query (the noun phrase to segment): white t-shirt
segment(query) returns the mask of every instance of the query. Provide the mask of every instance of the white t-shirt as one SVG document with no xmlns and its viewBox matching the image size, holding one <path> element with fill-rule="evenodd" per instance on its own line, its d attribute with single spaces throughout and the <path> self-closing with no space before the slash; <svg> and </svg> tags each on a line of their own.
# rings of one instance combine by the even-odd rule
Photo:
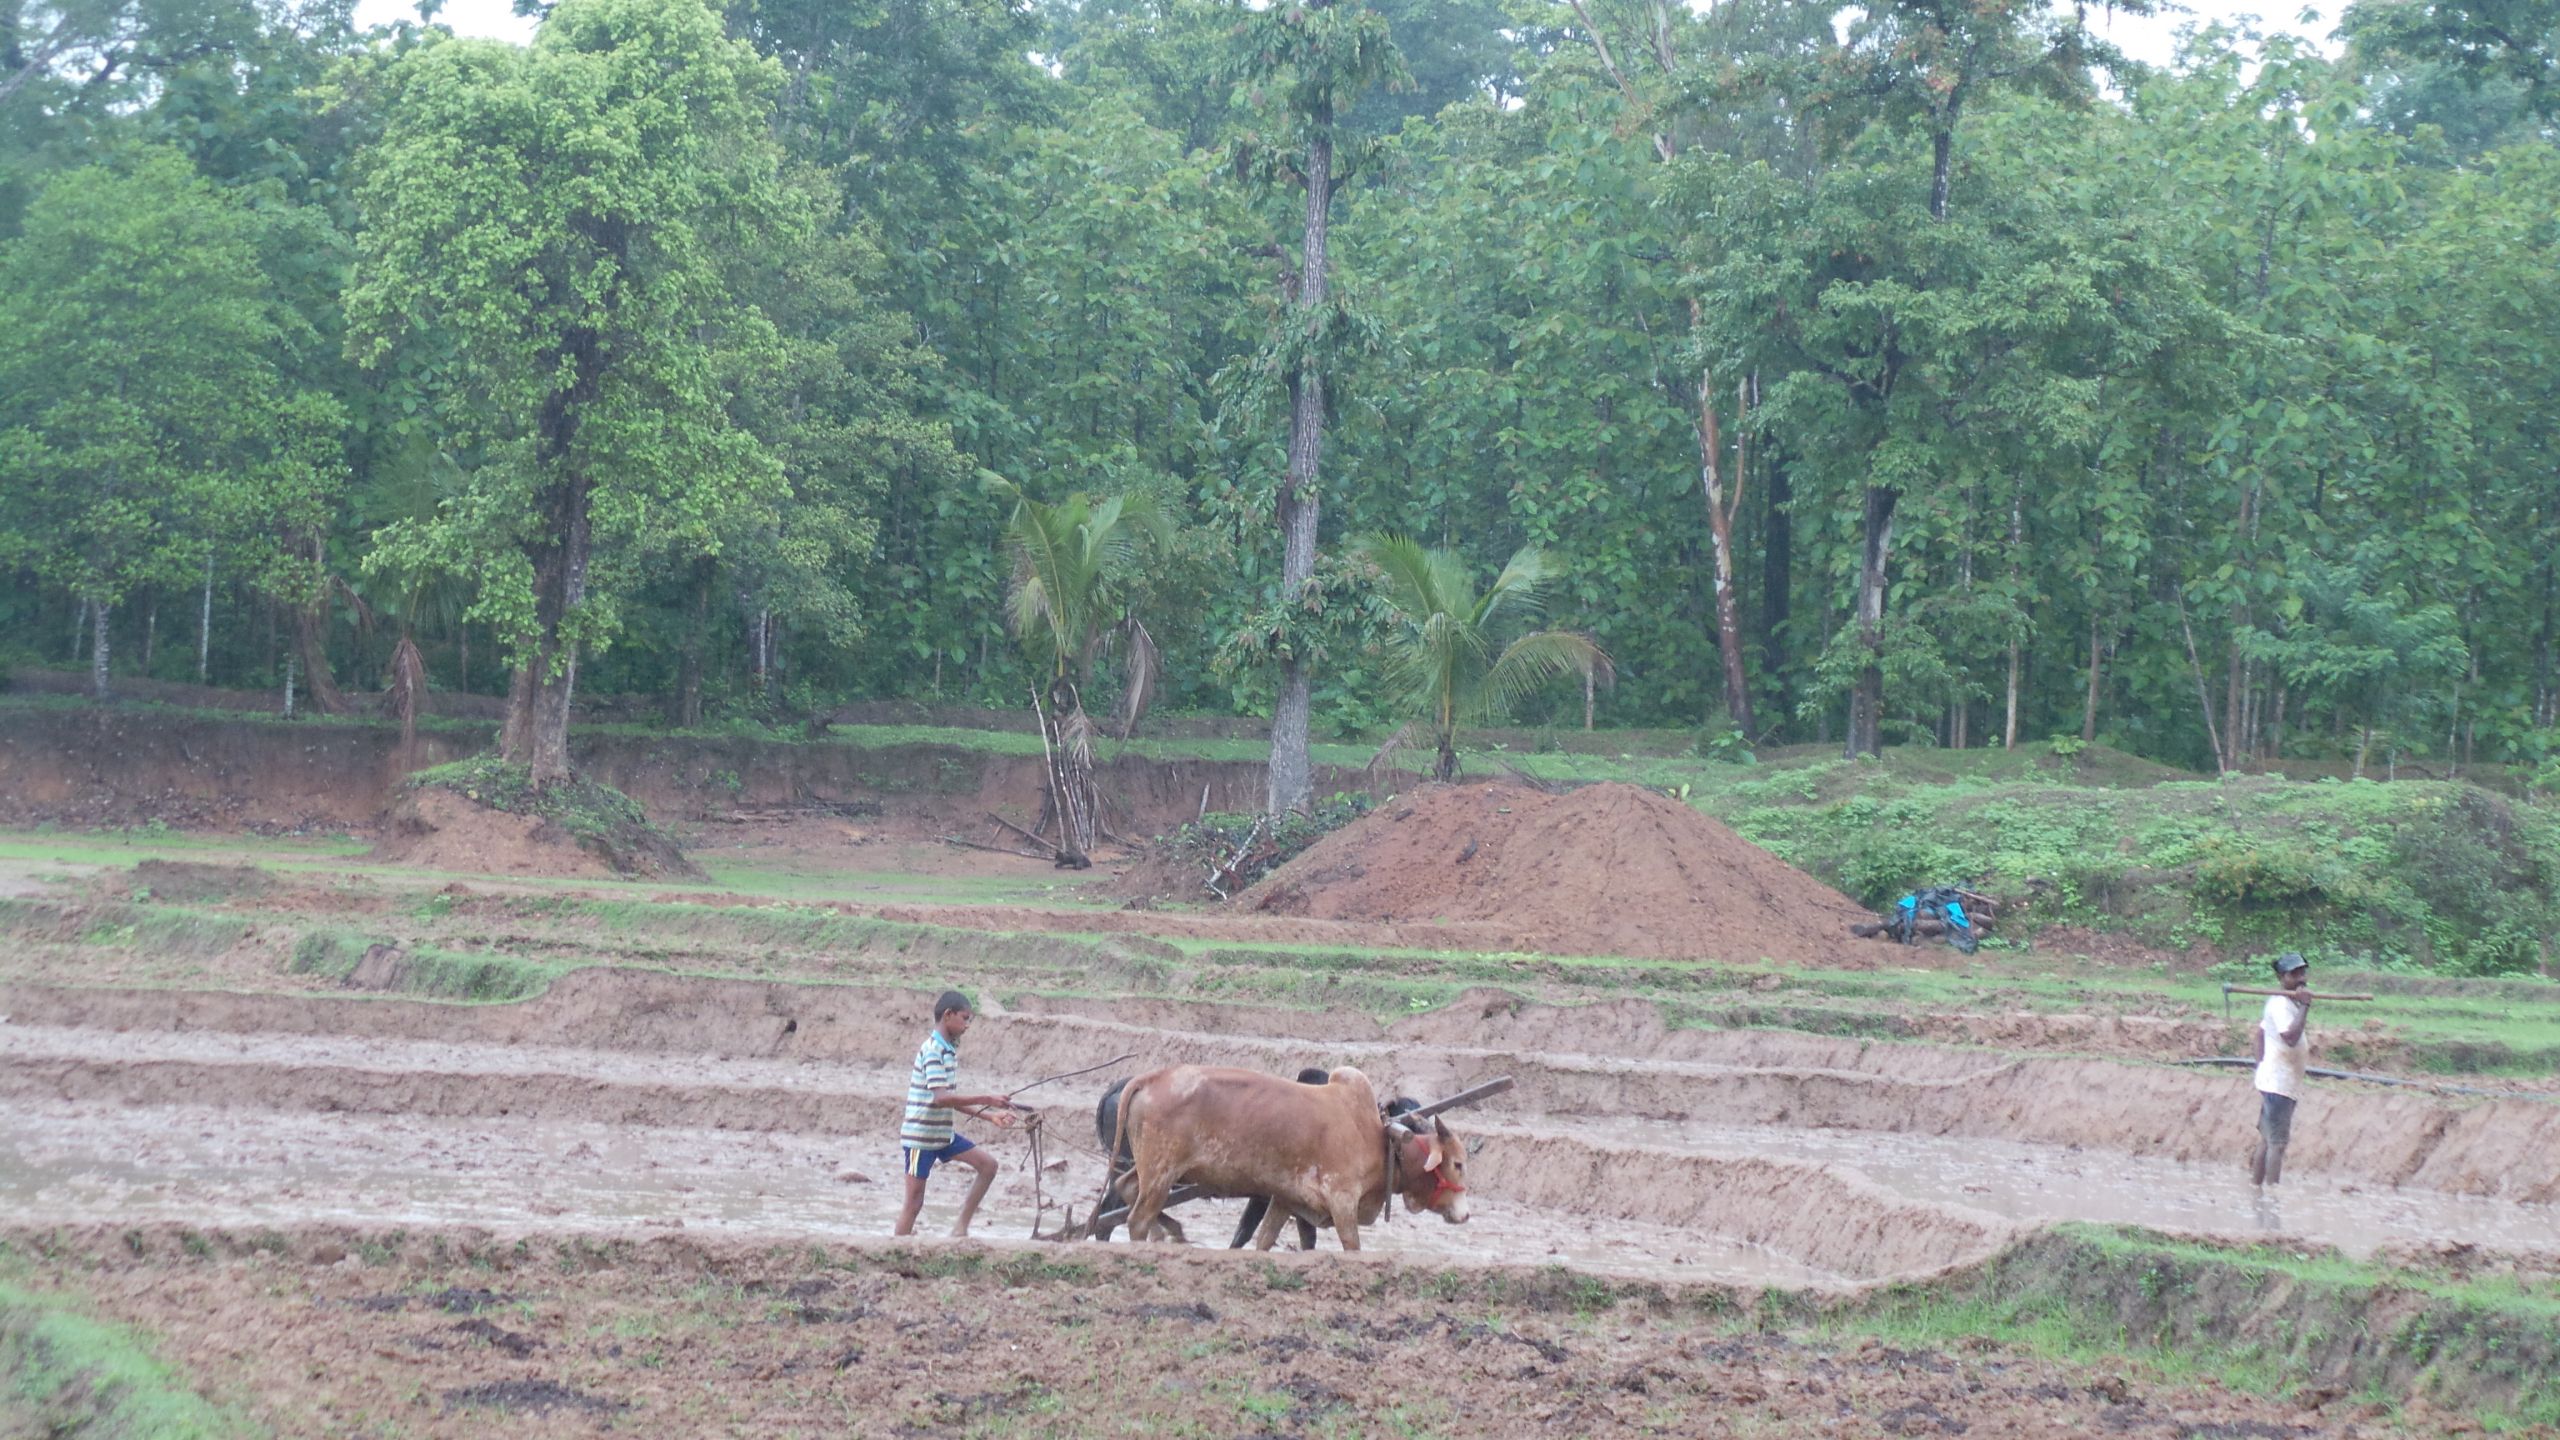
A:
<svg viewBox="0 0 2560 1440">
<path fill-rule="evenodd" d="M 2297 1098 L 2307 1067 L 2308 1054 L 2307 1033 L 2300 1044 L 2287 1045 L 2282 1037 L 2294 1024 L 2305 1008 L 2295 1001 L 2280 995 L 2268 996 L 2260 1023 L 2265 1039 L 2264 1054 L 2255 1071 L 2255 1085 L 2258 1092 Z"/>
</svg>

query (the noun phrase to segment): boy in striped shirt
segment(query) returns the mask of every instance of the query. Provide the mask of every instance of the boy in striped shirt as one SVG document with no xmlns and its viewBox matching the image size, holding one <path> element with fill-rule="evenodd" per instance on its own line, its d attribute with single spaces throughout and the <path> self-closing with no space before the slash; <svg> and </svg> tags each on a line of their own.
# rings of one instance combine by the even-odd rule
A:
<svg viewBox="0 0 2560 1440">
<path fill-rule="evenodd" d="M 955 990 L 943 992 L 934 1005 L 935 1026 L 922 1041 L 913 1063 L 901 1133 L 905 1180 L 904 1201 L 893 1234 L 909 1237 L 922 1207 L 927 1179 L 935 1165 L 951 1160 L 966 1164 L 976 1172 L 951 1233 L 954 1238 L 966 1237 L 978 1206 L 992 1184 L 998 1169 L 997 1161 L 954 1132 L 954 1111 L 964 1111 L 1004 1129 L 1015 1119 L 1007 1097 L 999 1095 L 956 1095 L 957 1043 L 970 1026 L 974 1015 L 968 998 Z"/>
</svg>

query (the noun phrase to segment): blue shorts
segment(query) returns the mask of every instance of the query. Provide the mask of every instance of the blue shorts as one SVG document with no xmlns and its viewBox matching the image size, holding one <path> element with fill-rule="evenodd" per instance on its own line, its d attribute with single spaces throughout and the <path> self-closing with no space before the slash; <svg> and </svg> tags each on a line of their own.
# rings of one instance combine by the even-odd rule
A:
<svg viewBox="0 0 2560 1440">
<path fill-rule="evenodd" d="M 937 1149 L 927 1150 L 912 1148 L 903 1148 L 904 1174 L 919 1180 L 927 1179 L 937 1164 L 955 1159 L 977 1147 L 966 1136 L 955 1136 L 948 1144 Z"/>
</svg>

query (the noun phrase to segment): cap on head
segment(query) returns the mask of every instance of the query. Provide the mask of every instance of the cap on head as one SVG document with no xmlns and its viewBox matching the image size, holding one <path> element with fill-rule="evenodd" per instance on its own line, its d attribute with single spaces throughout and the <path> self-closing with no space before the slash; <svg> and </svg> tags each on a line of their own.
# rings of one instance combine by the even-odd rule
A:
<svg viewBox="0 0 2560 1440">
<path fill-rule="evenodd" d="M 974 1007 L 967 996 L 958 990 L 947 990 L 941 994 L 935 1003 L 933 1015 L 937 1022 L 953 1011 L 974 1011 Z"/>
<path fill-rule="evenodd" d="M 2282 975 L 2307 968 L 2307 961 L 2299 952 L 2285 952 L 2275 961 L 2274 968 L 2277 974 Z"/>
</svg>

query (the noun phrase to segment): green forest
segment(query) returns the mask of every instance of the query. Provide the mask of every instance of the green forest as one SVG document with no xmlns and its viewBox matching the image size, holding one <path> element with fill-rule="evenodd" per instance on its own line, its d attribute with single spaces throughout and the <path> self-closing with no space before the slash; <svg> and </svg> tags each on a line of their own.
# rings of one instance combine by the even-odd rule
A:
<svg viewBox="0 0 2560 1440">
<path fill-rule="evenodd" d="M 785 725 L 859 698 L 1130 716 L 1143 708 L 1271 721 L 1275 807 L 1307 802 L 1309 741 L 1413 733 L 1425 754 L 1474 721 L 1690 729 L 1710 754 L 1772 744 L 1995 746 L 2076 738 L 2210 773 L 2289 758 L 2388 768 L 2547 765 L 2560 750 L 2560 11 L 2544 0 L 2359 0 L 2332 46 L 2206 27 L 2167 70 L 2131 62 L 2042 0 L 1377 0 L 861 0 L 557 0 L 526 47 L 411 24 L 359 29 L 346 0 L 0 0 L 0 662 L 85 669 L 102 697 L 128 677 L 285 690 L 320 713 L 453 691 L 508 697 L 503 747 L 541 778 L 566 771 L 565 726 L 589 696 L 633 697 L 671 727 Z"/>
</svg>

